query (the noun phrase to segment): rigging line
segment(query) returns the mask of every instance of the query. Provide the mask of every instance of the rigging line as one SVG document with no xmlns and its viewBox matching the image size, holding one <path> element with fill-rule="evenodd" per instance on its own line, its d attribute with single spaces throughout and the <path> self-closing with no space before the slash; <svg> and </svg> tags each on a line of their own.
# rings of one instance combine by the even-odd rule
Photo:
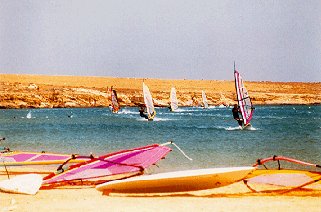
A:
<svg viewBox="0 0 321 212">
<path fill-rule="evenodd" d="M 9 173 L 6 166 L 4 159 L 3 161 L 2 161 L 5 168 L 5 169 L 8 179 L 10 179 Z"/>
<path fill-rule="evenodd" d="M 185 157 L 191 161 L 193 160 L 193 159 L 186 155 L 182 149 L 172 141 L 169 142 L 174 145 Z"/>
</svg>

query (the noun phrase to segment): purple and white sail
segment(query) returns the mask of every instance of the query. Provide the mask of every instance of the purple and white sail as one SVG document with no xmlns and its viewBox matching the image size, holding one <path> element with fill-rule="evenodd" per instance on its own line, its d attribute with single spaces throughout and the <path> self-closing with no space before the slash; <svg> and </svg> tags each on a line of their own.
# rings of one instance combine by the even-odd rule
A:
<svg viewBox="0 0 321 212">
<path fill-rule="evenodd" d="M 243 80 L 241 76 L 238 71 L 234 70 L 235 84 L 236 89 L 237 97 L 238 104 L 242 115 L 243 121 L 243 122 L 245 126 L 249 124 L 252 118 L 253 114 L 253 108 L 251 100 L 246 89 L 244 85 Z"/>
</svg>

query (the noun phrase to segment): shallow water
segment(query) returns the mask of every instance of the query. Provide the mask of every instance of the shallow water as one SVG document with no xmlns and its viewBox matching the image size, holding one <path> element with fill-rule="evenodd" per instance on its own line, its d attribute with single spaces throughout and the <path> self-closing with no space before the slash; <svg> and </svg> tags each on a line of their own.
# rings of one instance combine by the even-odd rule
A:
<svg viewBox="0 0 321 212">
<path fill-rule="evenodd" d="M 159 165 L 156 171 L 167 171 L 196 168 L 252 165 L 257 159 L 274 155 L 283 155 L 315 163 L 321 163 L 321 106 L 256 106 L 251 130 L 240 130 L 232 117 L 231 108 L 212 107 L 206 110 L 201 108 L 181 108 L 176 112 L 169 112 L 167 108 L 156 108 L 157 116 L 154 121 L 147 121 L 139 117 L 138 108 L 122 108 L 119 114 L 112 114 L 108 108 L 68 109 L 24 109 L 0 110 L 0 136 L 7 139 L 1 144 L 16 150 L 57 152 L 64 153 L 72 153 L 101 155 L 113 151 L 156 143 L 162 143 L 172 140 L 194 161 L 187 160 L 173 145 L 173 151 Z"/>
</svg>

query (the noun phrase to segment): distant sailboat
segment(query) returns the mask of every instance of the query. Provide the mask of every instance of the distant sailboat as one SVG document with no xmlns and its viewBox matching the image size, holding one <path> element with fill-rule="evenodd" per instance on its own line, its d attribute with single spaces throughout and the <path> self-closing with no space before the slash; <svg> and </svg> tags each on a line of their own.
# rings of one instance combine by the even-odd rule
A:
<svg viewBox="0 0 321 212">
<path fill-rule="evenodd" d="M 173 111 L 177 110 L 178 108 L 178 102 L 176 94 L 176 90 L 173 86 L 171 89 L 170 98 L 170 110 Z"/>
<path fill-rule="evenodd" d="M 112 89 L 114 88 L 112 86 L 110 90 L 111 92 L 111 108 L 110 108 L 113 113 L 118 113 L 118 112 L 120 108 L 120 107 L 117 96 L 116 90 Z"/>
<path fill-rule="evenodd" d="M 31 119 L 32 117 L 31 111 L 30 110 L 26 116 L 26 118 Z"/>
<path fill-rule="evenodd" d="M 156 112 L 154 106 L 152 97 L 148 87 L 146 86 L 144 82 L 143 83 L 143 91 L 144 101 L 147 111 L 148 120 L 152 121 L 156 115 Z"/>
<path fill-rule="evenodd" d="M 235 70 L 235 63 L 234 65 L 234 71 L 235 83 L 238 105 L 240 109 L 244 125 L 244 127 L 245 127 L 249 125 L 253 115 L 253 111 L 254 107 L 253 106 L 249 95 L 243 83 L 243 80 L 241 76 L 238 71 Z"/>
<path fill-rule="evenodd" d="M 202 100 L 204 109 L 207 109 L 208 108 L 208 104 L 205 92 L 202 90 Z"/>
</svg>

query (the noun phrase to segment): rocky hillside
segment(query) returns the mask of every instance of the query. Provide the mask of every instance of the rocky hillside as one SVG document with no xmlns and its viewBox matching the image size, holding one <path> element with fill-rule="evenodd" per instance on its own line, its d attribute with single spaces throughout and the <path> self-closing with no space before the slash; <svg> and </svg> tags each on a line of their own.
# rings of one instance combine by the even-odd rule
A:
<svg viewBox="0 0 321 212">
<path fill-rule="evenodd" d="M 143 103 L 142 88 L 143 79 L 129 78 L 86 77 L 64 76 L 13 75 L 0 74 L 0 108 L 53 108 L 76 107 L 107 107 L 110 103 L 110 93 L 106 91 L 108 87 L 113 86 L 117 91 L 121 105 L 126 106 L 134 106 Z M 175 86 L 180 106 L 196 106 L 200 104 L 201 100 L 201 90 L 205 91 L 210 105 L 231 105 L 235 103 L 235 90 L 234 81 L 198 80 L 175 80 L 145 79 L 145 83 L 149 86 L 151 92 L 156 106 L 167 106 L 169 101 L 169 93 L 172 86 Z M 244 82 L 252 99 L 253 104 L 321 104 L 321 83 L 263 82 Z"/>
</svg>

